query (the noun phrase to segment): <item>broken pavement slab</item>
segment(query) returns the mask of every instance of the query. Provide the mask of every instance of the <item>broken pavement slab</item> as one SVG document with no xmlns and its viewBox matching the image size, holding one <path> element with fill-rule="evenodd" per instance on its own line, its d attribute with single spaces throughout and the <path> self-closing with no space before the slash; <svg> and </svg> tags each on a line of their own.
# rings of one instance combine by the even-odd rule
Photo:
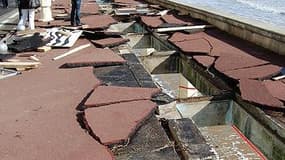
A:
<svg viewBox="0 0 285 160">
<path fill-rule="evenodd" d="M 194 55 L 193 58 L 194 59 L 200 64 L 207 68 L 208 68 L 213 65 L 216 59 L 214 57 L 208 56 L 204 55 L 206 56 L 200 55 Z"/>
<path fill-rule="evenodd" d="M 256 66 L 268 64 L 269 62 L 265 60 L 260 59 L 245 52 L 237 49 L 232 49 L 234 50 L 229 50 L 226 52 L 223 51 L 220 56 L 216 61 L 215 64 L 215 68 L 219 71 L 223 73 L 224 72 L 229 71 L 246 68 L 254 67 Z"/>
<path fill-rule="evenodd" d="M 183 25 L 187 25 L 190 24 L 184 21 L 179 19 L 173 15 L 171 14 L 167 14 L 161 17 L 161 19 L 167 23 L 170 24 Z"/>
<path fill-rule="evenodd" d="M 86 123 L 88 124 L 87 128 L 91 129 L 91 133 L 97 137 L 103 145 L 108 145 L 121 144 L 127 143 L 129 138 L 132 137 L 136 130 L 141 126 L 144 121 L 154 114 L 154 110 L 156 109 L 157 105 L 149 100 L 141 100 L 143 101 L 138 101 L 122 103 L 113 104 L 106 106 L 101 107 L 89 108 L 85 110 L 85 115 Z"/>
<path fill-rule="evenodd" d="M 123 146 L 117 146 L 115 145 L 112 149 L 117 160 L 136 160 L 140 159 L 155 160 L 178 160 L 180 159 L 175 150 L 173 142 L 170 141 L 161 124 L 155 116 L 153 115 L 152 117 L 145 122 L 145 124 L 140 127 L 128 144 L 129 145 Z"/>
<path fill-rule="evenodd" d="M 111 25 L 117 23 L 117 22 L 114 18 L 109 15 L 91 15 L 89 16 L 83 17 L 81 18 L 81 22 L 85 24 L 86 25 L 88 26 L 84 27 L 84 29 L 96 30 L 97 29 L 105 29 L 109 27 Z"/>
<path fill-rule="evenodd" d="M 263 81 L 263 83 L 268 90 L 271 94 L 272 95 L 276 98 L 277 98 L 282 101 L 285 102 L 285 93 L 284 95 L 285 89 L 285 83 L 280 82 L 282 81 L 277 81 L 265 80 L 267 81 Z"/>
<path fill-rule="evenodd" d="M 240 86 L 241 96 L 244 100 L 258 104 L 263 105 L 270 107 L 277 108 L 284 108 L 284 104 L 272 95 L 270 93 L 268 90 L 261 81 L 245 79 L 242 79 L 238 82 L 240 82 Z"/>
<path fill-rule="evenodd" d="M 206 40 L 201 38 L 202 39 L 194 39 L 186 41 L 176 42 L 174 42 L 175 47 L 176 46 L 185 54 L 195 55 L 196 54 L 211 54 L 212 48 L 211 44 Z"/>
<path fill-rule="evenodd" d="M 160 18 L 160 16 L 141 16 L 141 21 L 146 25 L 152 28 L 157 28 L 164 23 Z"/>
<path fill-rule="evenodd" d="M 268 64 L 267 65 L 263 65 L 254 67 L 238 69 L 224 72 L 224 74 L 236 80 L 243 79 L 261 79 L 270 78 L 275 75 L 276 75 L 281 72 L 280 71 L 282 67 L 276 66 L 277 65 Z"/>
<path fill-rule="evenodd" d="M 96 87 L 93 93 L 92 93 L 85 103 L 85 106 L 90 107 L 97 107 L 118 103 L 129 102 L 134 101 L 147 100 L 151 100 L 151 97 L 156 94 L 160 92 L 160 90 L 156 88 L 143 88 L 127 87 L 107 86 L 99 86 L 97 89 Z"/>
<path fill-rule="evenodd" d="M 129 41 L 128 39 L 120 38 L 115 38 L 109 37 L 111 38 L 107 38 L 96 40 L 92 40 L 92 44 L 93 43 L 97 46 L 102 48 L 111 47 L 117 46 L 125 43 Z"/>
<path fill-rule="evenodd" d="M 65 58 L 64 63 L 61 67 L 76 67 L 95 66 L 108 66 L 124 64 L 126 61 L 121 57 L 115 53 L 110 49 L 104 49 L 96 48 L 96 47 L 92 45 L 93 46 L 84 49 L 70 56 Z"/>
</svg>

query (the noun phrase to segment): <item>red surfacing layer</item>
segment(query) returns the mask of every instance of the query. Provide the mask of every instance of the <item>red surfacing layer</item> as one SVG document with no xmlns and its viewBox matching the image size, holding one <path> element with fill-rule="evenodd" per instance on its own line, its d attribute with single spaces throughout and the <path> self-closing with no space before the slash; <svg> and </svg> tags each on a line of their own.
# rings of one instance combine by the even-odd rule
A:
<svg viewBox="0 0 285 160">
<path fill-rule="evenodd" d="M 268 64 L 270 65 L 264 65 L 255 67 L 240 69 L 228 71 L 224 72 L 224 74 L 232 78 L 237 80 L 242 79 L 260 79 L 269 78 L 279 73 L 281 69 L 281 67 L 274 65 Z M 285 92 L 284 93 L 285 95 Z"/>
<path fill-rule="evenodd" d="M 94 3 L 86 2 L 84 3 L 82 3 L 81 7 L 80 11 L 81 9 L 81 14 L 99 14 L 99 8 L 98 4 L 93 2 Z"/>
<path fill-rule="evenodd" d="M 263 82 L 263 83 L 272 95 L 276 98 L 285 102 L 285 84 L 280 81 L 275 81 L 267 80 Z"/>
<path fill-rule="evenodd" d="M 141 4 L 140 2 L 133 0 L 114 0 L 115 3 L 119 3 L 128 4 L 134 5 Z"/>
<path fill-rule="evenodd" d="M 248 54 L 240 50 L 235 50 L 237 51 L 231 50 L 224 50 L 221 54 L 221 56 L 217 59 L 215 63 L 215 67 L 218 71 L 223 72 L 239 69 L 247 68 L 261 65 L 268 64 L 269 62 L 265 60 L 260 59 L 254 56 Z"/>
<path fill-rule="evenodd" d="M 92 15 L 84 17 L 81 18 L 81 22 L 89 26 L 85 27 L 87 29 L 103 29 L 107 28 L 112 24 L 114 24 L 118 22 L 110 16 L 108 15 Z"/>
<path fill-rule="evenodd" d="M 180 50 L 186 54 L 194 55 L 197 54 L 210 54 L 212 50 L 212 48 L 210 44 L 207 40 L 203 39 L 194 39 L 185 41 L 178 42 L 174 42 L 174 46 L 175 44 Z"/>
<path fill-rule="evenodd" d="M 141 16 L 141 21 L 146 25 L 152 28 L 157 28 L 164 23 L 161 19 L 160 16 Z"/>
<path fill-rule="evenodd" d="M 199 56 L 200 55 L 196 55 L 192 57 L 194 58 L 192 59 L 194 59 L 199 63 L 205 67 L 207 68 L 214 64 L 215 60 L 215 58 L 214 57 L 206 56 L 207 55 L 203 56 L 205 55 Z"/>
<path fill-rule="evenodd" d="M 191 23 L 183 21 L 184 20 L 179 19 L 173 15 L 172 14 L 168 14 L 161 17 L 161 19 L 167 23 L 171 24 L 184 25 L 191 25 Z"/>
<path fill-rule="evenodd" d="M 285 105 L 284 104 L 276 98 L 272 96 L 268 90 L 265 86 L 261 81 L 245 79 L 241 79 L 240 82 L 240 89 L 242 98 L 247 101 L 256 103 L 257 104 L 265 105 L 265 106 L 281 108 Z"/>
<path fill-rule="evenodd" d="M 61 60 L 59 61 L 64 61 L 65 65 L 77 65 L 90 66 L 95 65 L 101 63 L 116 62 L 120 63 L 124 63 L 125 61 L 124 59 L 110 49 L 105 49 L 97 48 L 93 45 L 89 47 L 79 51 L 76 53 L 74 53 L 74 54 L 64 58 Z"/>
<path fill-rule="evenodd" d="M 100 107 L 92 108 L 85 110 L 85 116 L 89 126 L 92 130 L 95 135 L 98 136 L 102 143 L 106 145 L 116 144 L 126 142 L 134 133 L 144 120 L 150 116 L 153 112 L 156 107 L 156 104 L 147 100 L 139 101 L 123 103 L 114 104 L 106 106 Z"/>
<path fill-rule="evenodd" d="M 48 22 L 36 21 L 35 24 L 36 27 L 43 27 L 45 28 L 50 27 L 54 27 L 69 26 L 70 25 L 70 21 L 58 20 L 53 20 L 55 21 Z"/>
<path fill-rule="evenodd" d="M 129 41 L 128 39 L 120 38 L 105 38 L 103 39 L 95 40 L 91 41 L 97 46 L 99 46 L 103 48 L 108 47 L 112 47 L 120 45 L 125 43 Z"/>
<path fill-rule="evenodd" d="M 95 89 L 95 90 L 85 103 L 85 106 L 90 107 L 96 107 L 104 105 L 107 105 L 115 103 L 126 102 L 131 101 L 146 100 L 150 100 L 152 96 L 160 92 L 160 90 L 156 88 L 147 88 L 127 87 L 107 86 L 101 86 Z"/>
<path fill-rule="evenodd" d="M 201 50 L 208 50 L 208 49 L 210 45 L 212 49 L 210 53 L 208 53 L 209 55 L 214 56 L 220 56 L 220 54 L 222 51 L 229 50 L 233 50 L 234 48 L 234 47 L 208 34 L 204 32 L 201 32 L 192 34 L 188 34 L 177 32 L 176 31 L 168 40 L 174 44 L 175 46 L 177 42 L 183 42 L 187 43 L 188 41 L 188 45 L 191 45 L 191 41 L 196 40 L 198 40 L 203 41 L 203 45 L 199 44 L 201 45 Z M 187 49 L 187 45 L 183 45 L 185 46 L 176 46 L 178 47 L 182 50 Z M 207 44 L 205 43 L 206 41 L 207 43 Z"/>
<path fill-rule="evenodd" d="M 110 151 L 104 146 L 98 143 L 81 129 L 76 117 L 77 112 L 76 108 L 83 99 L 99 82 L 92 73 L 92 68 L 64 69 L 58 69 L 59 63 L 50 60 L 48 63 L 45 63 L 38 69 L 33 70 L 22 75 L 9 78 L 0 81 L 1 90 L 0 93 L 0 99 L 1 103 L 0 108 L 0 123 L 1 127 L 0 132 L 0 139 L 1 143 L 6 145 L 0 145 L 0 156 L 2 160 L 11 160 L 22 159 L 29 160 L 33 159 L 50 160 L 60 160 L 64 159 L 73 160 L 84 159 L 89 160 L 109 160 L 113 159 Z M 41 58 L 41 60 L 47 60 L 47 58 Z"/>
</svg>

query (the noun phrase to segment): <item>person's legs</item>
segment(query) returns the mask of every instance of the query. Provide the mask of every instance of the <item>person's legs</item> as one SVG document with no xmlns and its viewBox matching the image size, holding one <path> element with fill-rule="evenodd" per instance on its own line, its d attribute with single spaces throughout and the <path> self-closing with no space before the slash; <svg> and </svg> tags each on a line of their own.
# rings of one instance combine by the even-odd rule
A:
<svg viewBox="0 0 285 160">
<path fill-rule="evenodd" d="M 3 4 L 4 9 L 5 8 L 8 8 L 8 0 L 2 0 Z"/>
<path fill-rule="evenodd" d="M 81 0 L 76 0 L 76 12 L 75 19 L 76 25 L 80 25 L 81 24 L 80 19 L 80 14 Z"/>
<path fill-rule="evenodd" d="M 34 21 L 35 13 L 35 9 L 29 9 L 29 14 L 28 12 L 29 16 L 29 28 L 32 30 L 36 29 L 35 28 Z"/>
<path fill-rule="evenodd" d="M 76 4 L 76 0 L 72 0 L 72 4 L 71 17 L 71 24 L 72 26 L 76 24 L 75 22 L 75 18 Z"/>
<path fill-rule="evenodd" d="M 22 27 L 20 26 L 25 26 L 26 20 L 27 22 L 28 13 L 28 9 L 23 9 L 21 10 L 22 14 L 22 15 L 20 19 L 18 24 L 18 28 Z"/>
</svg>

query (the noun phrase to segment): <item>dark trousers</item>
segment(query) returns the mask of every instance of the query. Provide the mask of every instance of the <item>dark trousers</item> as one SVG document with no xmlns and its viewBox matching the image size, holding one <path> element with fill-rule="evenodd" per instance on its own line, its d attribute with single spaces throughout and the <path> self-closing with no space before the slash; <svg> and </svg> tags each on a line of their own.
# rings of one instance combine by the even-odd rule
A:
<svg viewBox="0 0 285 160">
<path fill-rule="evenodd" d="M 6 8 L 8 7 L 8 0 L 2 0 L 3 7 Z"/>
<path fill-rule="evenodd" d="M 80 22 L 80 10 L 81 0 L 72 0 L 72 4 L 71 17 L 71 25 L 78 25 L 82 24 Z"/>
</svg>

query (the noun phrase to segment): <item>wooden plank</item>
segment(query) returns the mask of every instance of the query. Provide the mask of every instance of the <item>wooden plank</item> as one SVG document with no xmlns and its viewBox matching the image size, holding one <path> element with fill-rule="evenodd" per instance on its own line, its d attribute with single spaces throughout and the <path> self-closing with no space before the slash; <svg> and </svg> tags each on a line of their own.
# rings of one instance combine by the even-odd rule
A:
<svg viewBox="0 0 285 160">
<path fill-rule="evenodd" d="M 49 46 L 41 46 L 43 47 L 38 47 L 37 50 L 39 52 L 46 52 L 51 50 L 52 48 Z"/>
<path fill-rule="evenodd" d="M 53 58 L 53 60 L 58 60 L 72 54 L 84 49 L 90 47 L 91 45 L 89 42 L 88 44 L 82 45 L 71 50 L 65 53 Z"/>
<path fill-rule="evenodd" d="M 202 29 L 214 27 L 211 25 L 198 25 L 196 26 L 187 26 L 179 27 L 175 27 L 161 28 L 155 29 L 155 32 L 160 32 L 158 33 L 164 32 L 168 32 L 181 31 L 186 30 L 190 31 L 188 30 L 193 30 Z"/>
<path fill-rule="evenodd" d="M 7 68 L 11 68 L 19 70 L 24 70 L 29 69 L 38 68 L 38 67 L 40 64 L 40 62 L 0 62 L 0 67 Z"/>
</svg>

